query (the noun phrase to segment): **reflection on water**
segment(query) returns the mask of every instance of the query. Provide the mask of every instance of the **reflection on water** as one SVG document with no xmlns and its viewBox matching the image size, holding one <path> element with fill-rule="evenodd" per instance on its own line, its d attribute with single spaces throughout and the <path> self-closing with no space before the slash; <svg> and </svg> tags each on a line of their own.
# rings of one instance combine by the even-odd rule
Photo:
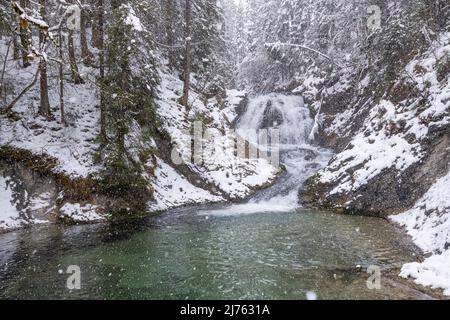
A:
<svg viewBox="0 0 450 320">
<path fill-rule="evenodd" d="M 124 223 L 67 227 L 53 225 L 49 226 L 38 226 L 31 229 L 0 235 L 0 298 L 71 298 L 202 299 L 260 299 L 304 299 L 307 292 L 315 292 L 319 299 L 348 298 L 392 298 L 409 297 L 418 293 L 401 292 L 386 286 L 377 291 L 368 290 L 366 285 L 367 273 L 357 272 L 356 266 L 361 264 L 363 272 L 368 265 L 377 265 L 386 270 L 414 260 L 412 249 L 405 246 L 399 232 L 383 220 L 360 217 L 354 217 L 307 211 L 284 213 L 264 213 L 240 216 L 205 216 L 196 207 L 168 212 L 162 216 Z M 78 265 L 81 269 L 81 290 L 66 290 L 67 269 L 68 265 Z"/>
</svg>

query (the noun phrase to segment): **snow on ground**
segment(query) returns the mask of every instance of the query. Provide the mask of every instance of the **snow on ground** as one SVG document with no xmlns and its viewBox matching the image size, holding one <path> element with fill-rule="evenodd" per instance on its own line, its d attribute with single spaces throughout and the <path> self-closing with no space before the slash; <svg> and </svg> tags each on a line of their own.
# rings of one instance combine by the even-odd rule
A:
<svg viewBox="0 0 450 320">
<path fill-rule="evenodd" d="M 421 263 L 410 263 L 403 266 L 401 276 L 416 278 L 416 282 L 422 285 L 445 289 L 445 294 L 450 295 L 450 171 L 446 176 L 438 180 L 430 189 L 416 204 L 413 209 L 396 216 L 390 216 L 391 220 L 405 227 L 408 232 L 413 238 L 413 240 L 424 252 L 434 254 Z"/>
<path fill-rule="evenodd" d="M 226 99 L 226 104 L 223 108 L 214 98 L 205 102 L 195 91 L 191 90 L 189 103 L 190 107 L 188 113 L 177 101 L 182 93 L 182 82 L 176 77 L 163 71 L 161 73 L 160 99 L 158 103 L 158 111 L 163 121 L 164 126 L 176 147 L 180 157 L 192 171 L 216 186 L 232 198 L 246 197 L 253 189 L 264 185 L 275 178 L 279 169 L 273 166 L 265 159 L 246 159 L 236 156 L 234 146 L 237 136 L 230 129 L 230 123 L 236 116 L 234 109 L 246 93 L 235 91 L 229 91 L 230 96 Z M 191 121 L 199 121 L 202 125 L 204 132 L 199 144 L 204 146 L 203 151 L 199 152 L 202 161 L 193 164 L 191 160 L 191 142 L 190 125 Z"/>
<path fill-rule="evenodd" d="M 20 217 L 20 213 L 12 202 L 12 195 L 13 197 L 12 191 L 8 185 L 6 179 L 2 176 L 0 176 L 0 230 L 4 230 L 13 229 L 21 226 L 23 221 Z"/>
<path fill-rule="evenodd" d="M 401 277 L 407 278 L 411 277 L 416 279 L 415 283 L 425 286 L 429 286 L 434 289 L 444 289 L 444 294 L 450 296 L 450 250 L 448 250 L 439 255 L 433 255 L 421 263 L 416 262 L 407 264 L 404 265 L 400 274 Z"/>
<path fill-rule="evenodd" d="M 97 145 L 95 140 L 99 133 L 99 127 L 100 111 L 98 107 L 99 102 L 97 92 L 97 88 L 91 81 L 95 76 L 96 70 L 84 67 L 80 63 L 80 72 L 88 78 L 85 84 L 75 85 L 65 82 L 65 100 L 66 118 L 69 125 L 66 127 L 60 123 L 58 79 L 53 77 L 49 77 L 49 96 L 52 112 L 56 120 L 48 121 L 37 115 L 39 100 L 39 85 L 37 84 L 25 95 L 17 103 L 13 110 L 19 114 L 21 119 L 17 121 L 12 120 L 4 115 L 0 115 L 0 146 L 6 145 L 29 150 L 36 154 L 47 154 L 57 159 L 58 163 L 56 170 L 74 177 L 85 177 L 96 170 L 93 159 L 93 155 Z M 9 63 L 4 80 L 14 82 L 16 90 L 15 95 L 31 82 L 37 67 L 37 63 L 25 69 Z"/>
<path fill-rule="evenodd" d="M 246 94 L 246 91 L 233 89 L 229 89 L 226 93 L 227 97 L 226 98 L 226 103 L 227 105 L 222 111 L 227 120 L 231 123 L 232 122 L 236 119 L 238 115 L 236 111 L 236 109 L 244 98 Z"/>
<path fill-rule="evenodd" d="M 203 159 L 204 163 L 202 168 L 196 168 L 200 174 L 219 188 L 233 198 L 244 197 L 250 193 L 252 188 L 263 185 L 275 178 L 278 169 L 273 166 L 265 159 L 245 159 L 237 157 L 234 153 L 235 134 L 230 133 L 226 136 L 221 136 L 219 133 L 211 142 L 206 144 L 205 153 Z"/>
<path fill-rule="evenodd" d="M 421 147 L 419 143 L 409 143 L 402 135 L 391 135 L 389 125 L 397 122 L 401 117 L 396 118 L 395 107 L 390 101 L 382 100 L 377 106 L 371 110 L 368 127 L 362 132 L 358 134 L 353 138 L 349 147 L 335 157 L 330 165 L 320 172 L 320 178 L 322 183 L 327 183 L 339 181 L 339 185 L 329 194 L 345 193 L 356 190 L 367 183 L 385 169 L 393 167 L 400 171 L 404 170 L 421 159 L 422 155 L 421 151 Z M 350 174 L 352 168 L 357 168 Z M 376 130 L 377 127 L 381 127 L 381 130 Z M 381 117 L 380 113 L 385 113 Z"/>
<path fill-rule="evenodd" d="M 150 204 L 150 208 L 155 211 L 164 210 L 174 207 L 190 204 L 194 204 L 206 202 L 219 202 L 224 200 L 222 197 L 214 195 L 208 191 L 197 187 L 193 185 L 184 177 L 178 173 L 171 167 L 158 158 L 156 158 L 155 176 L 151 179 L 153 180 L 154 194 L 155 201 Z"/>
<path fill-rule="evenodd" d="M 417 245 L 426 252 L 442 252 L 450 248 L 450 173 L 438 180 L 422 198 L 418 201 L 413 209 L 399 215 L 392 217 L 392 220 L 405 226 Z"/>
<path fill-rule="evenodd" d="M 335 134 L 339 136 L 347 136 L 348 130 L 348 125 L 351 121 L 353 118 L 355 114 L 355 108 L 353 107 L 347 109 L 343 112 L 337 115 L 333 119 L 332 123 L 324 129 L 327 134 Z"/>
<path fill-rule="evenodd" d="M 78 203 L 66 203 L 60 210 L 60 216 L 64 218 L 65 217 L 69 218 L 75 222 L 80 222 L 84 223 L 89 222 L 98 222 L 106 220 L 107 216 L 101 215 L 97 212 L 98 207 L 92 204 L 82 205 Z"/>
</svg>

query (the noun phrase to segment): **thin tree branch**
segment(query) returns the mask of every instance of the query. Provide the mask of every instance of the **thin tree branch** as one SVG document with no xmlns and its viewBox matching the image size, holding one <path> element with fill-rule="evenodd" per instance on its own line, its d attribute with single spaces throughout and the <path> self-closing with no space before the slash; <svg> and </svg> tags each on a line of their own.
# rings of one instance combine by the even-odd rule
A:
<svg viewBox="0 0 450 320">
<path fill-rule="evenodd" d="M 328 60 L 334 64 L 339 67 L 342 67 L 337 63 L 329 56 L 315 49 L 302 45 L 297 44 L 283 43 L 277 42 L 275 43 L 266 43 L 265 45 L 272 48 L 272 49 L 283 46 L 294 47 L 300 48 L 317 54 L 322 57 Z"/>
</svg>

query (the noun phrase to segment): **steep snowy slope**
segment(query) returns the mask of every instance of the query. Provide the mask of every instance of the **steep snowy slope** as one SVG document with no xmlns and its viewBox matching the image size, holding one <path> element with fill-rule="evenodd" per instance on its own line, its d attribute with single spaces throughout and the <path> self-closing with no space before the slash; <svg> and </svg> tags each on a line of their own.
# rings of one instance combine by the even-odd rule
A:
<svg viewBox="0 0 450 320">
<path fill-rule="evenodd" d="M 334 115 L 331 124 L 324 132 L 328 135 L 346 135 L 350 137 L 348 145 L 330 161 L 329 165 L 309 180 L 309 187 L 306 193 L 306 202 L 312 205 L 350 213 L 365 214 L 386 217 L 393 214 L 400 214 L 389 218 L 405 227 L 415 242 L 423 251 L 432 255 L 422 263 L 411 263 L 404 266 L 401 273 L 402 277 L 413 277 L 420 284 L 444 289 L 445 293 L 450 295 L 450 224 L 450 58 L 450 33 L 443 33 L 435 42 L 431 43 L 428 50 L 407 63 L 394 85 L 388 89 L 380 99 L 366 102 L 363 106 L 351 106 L 345 111 Z M 355 133 L 355 119 L 363 122 Z"/>
<path fill-rule="evenodd" d="M 431 186 L 436 180 L 448 172 L 450 157 L 450 79 L 448 74 L 450 70 L 450 34 L 446 33 L 435 42 L 426 53 L 408 63 L 397 82 L 389 89 L 380 100 L 368 105 L 368 111 L 361 127 L 344 150 L 335 156 L 328 166 L 310 181 L 310 193 L 311 201 L 321 206 L 340 209 L 344 211 L 384 216 L 394 213 L 399 213 L 411 207 Z M 342 131 L 337 124 L 343 127 L 350 126 L 347 122 L 341 120 L 341 115 L 336 115 L 333 129 Z M 355 114 L 348 119 L 358 119 Z"/>
</svg>

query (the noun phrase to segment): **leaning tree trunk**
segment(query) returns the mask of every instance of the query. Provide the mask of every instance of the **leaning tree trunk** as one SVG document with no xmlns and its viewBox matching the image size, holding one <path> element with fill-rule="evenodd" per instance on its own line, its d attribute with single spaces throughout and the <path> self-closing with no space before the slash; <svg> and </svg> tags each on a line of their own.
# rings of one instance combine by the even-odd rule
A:
<svg viewBox="0 0 450 320">
<path fill-rule="evenodd" d="M 45 58 L 41 57 L 39 65 L 40 77 L 40 101 L 39 114 L 50 120 L 51 117 L 50 106 L 48 94 L 48 89 L 47 66 L 47 62 Z M 46 34 L 45 36 L 44 31 L 39 31 L 39 41 L 41 50 L 45 50 Z M 41 17 L 45 19 L 46 15 L 46 0 L 39 0 L 40 7 L 40 11 Z"/>
<path fill-rule="evenodd" d="M 189 93 L 190 81 L 191 59 L 191 22 L 192 24 L 191 17 L 191 0 L 186 0 L 185 20 L 186 24 L 186 37 L 185 42 L 186 40 L 185 50 L 184 73 L 184 82 L 183 95 L 181 100 L 181 104 L 187 108 L 188 107 Z"/>
</svg>

